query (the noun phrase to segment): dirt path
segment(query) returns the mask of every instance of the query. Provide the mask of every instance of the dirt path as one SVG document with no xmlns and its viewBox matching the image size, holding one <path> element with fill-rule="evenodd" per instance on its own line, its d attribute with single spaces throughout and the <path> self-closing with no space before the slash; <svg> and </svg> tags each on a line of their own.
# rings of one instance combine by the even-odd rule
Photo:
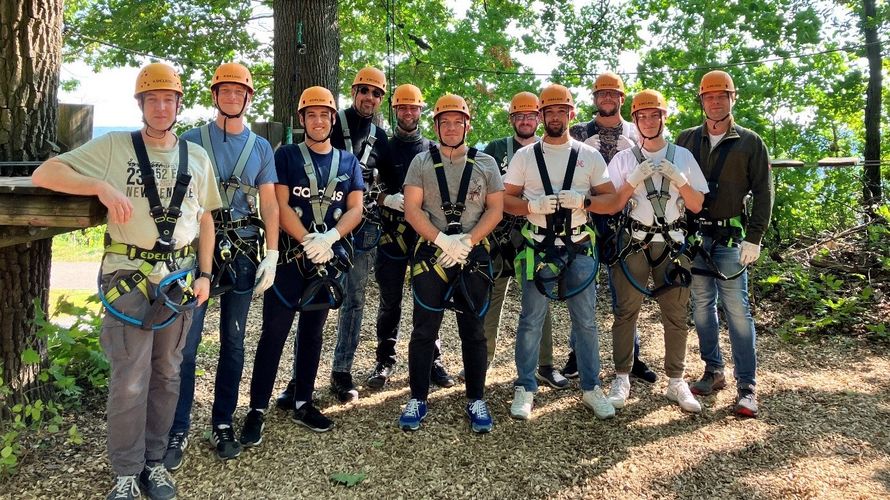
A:
<svg viewBox="0 0 890 500">
<path fill-rule="evenodd" d="M 80 290 L 95 290 L 100 263 L 98 260 L 94 262 L 53 262 L 51 267 L 50 282 L 51 289 Z"/>
<path fill-rule="evenodd" d="M 834 338 L 812 345 L 789 345 L 762 331 L 759 341 L 759 394 L 763 416 L 756 420 L 739 419 L 730 414 L 734 393 L 728 389 L 703 399 L 704 412 L 697 416 L 686 415 L 662 397 L 667 384 L 663 375 L 653 387 L 635 381 L 628 404 L 612 421 L 600 422 L 581 404 L 577 381 L 568 391 L 540 390 L 532 420 L 523 422 L 510 419 L 513 344 L 519 300 L 511 290 L 496 358 L 488 378 L 487 395 L 496 421 L 492 435 L 472 435 L 463 416 L 463 385 L 431 393 L 429 416 L 420 432 L 404 433 L 395 424 L 402 404 L 408 399 L 407 372 L 404 362 L 392 383 L 379 393 L 362 390 L 359 402 L 340 406 L 326 390 L 335 334 L 336 314 L 332 314 L 325 331 L 326 344 L 317 384 L 318 405 L 338 424 L 335 430 L 320 436 L 295 425 L 284 412 L 272 410 L 261 447 L 245 451 L 239 459 L 220 463 L 201 436 L 208 426 L 217 349 L 214 310 L 210 313 L 199 363 L 205 374 L 198 379 L 192 443 L 183 469 L 175 475 L 182 498 L 608 498 L 887 498 L 890 494 L 890 361 L 886 352 L 856 339 Z M 7 498 L 95 498 L 107 493 L 112 479 L 104 451 L 104 413 L 101 406 L 68 417 L 82 429 L 86 443 L 75 447 L 57 447 L 31 451 L 14 481 L 0 482 L 0 496 Z M 648 302 L 640 319 L 644 358 L 657 368 L 663 361 L 661 329 L 654 306 Z M 247 362 L 236 419 L 239 425 L 246 411 L 250 373 L 259 332 L 261 307 L 256 303 L 250 315 Z M 362 339 L 353 371 L 359 381 L 372 369 L 374 348 L 373 311 L 366 311 Z M 459 345 L 452 314 L 443 323 L 445 360 L 453 374 L 460 370 Z M 600 312 L 603 370 L 607 386 L 612 380 L 610 317 Z M 567 311 L 557 305 L 554 341 L 558 365 L 566 356 Z M 694 331 L 690 329 L 686 378 L 697 377 L 703 368 Z M 366 474 L 365 481 L 352 488 L 333 484 L 329 477 L 336 473 Z M 292 357 L 288 347 L 281 363 L 277 390 L 286 383 Z M 410 310 L 404 313 L 399 355 L 405 361 Z M 369 288 L 368 304 L 376 304 L 376 294 Z"/>
</svg>

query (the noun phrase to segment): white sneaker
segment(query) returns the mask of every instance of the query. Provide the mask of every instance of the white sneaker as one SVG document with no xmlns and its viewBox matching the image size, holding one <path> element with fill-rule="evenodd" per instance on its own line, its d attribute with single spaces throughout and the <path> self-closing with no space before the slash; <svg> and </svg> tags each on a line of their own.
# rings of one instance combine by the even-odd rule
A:
<svg viewBox="0 0 890 500">
<path fill-rule="evenodd" d="M 702 409 L 700 403 L 692 394 L 686 381 L 682 380 L 678 382 L 669 382 L 665 396 L 672 401 L 678 403 L 682 410 L 693 413 L 700 413 Z"/>
<path fill-rule="evenodd" d="M 583 393 L 582 400 L 585 406 L 593 410 L 597 418 L 602 420 L 614 417 L 615 413 L 615 409 L 603 392 L 601 387 L 598 384 L 593 390 L 585 391 Z"/>
<path fill-rule="evenodd" d="M 521 386 L 515 386 L 514 393 L 514 398 L 510 410 L 511 416 L 516 419 L 523 420 L 528 420 L 531 414 L 533 406 L 534 393 L 525 390 L 525 388 Z"/>
<path fill-rule="evenodd" d="M 617 376 L 611 385 L 608 397 L 609 401 L 615 409 L 620 409 L 624 407 L 626 400 L 629 396 L 631 386 L 628 378 Z"/>
</svg>

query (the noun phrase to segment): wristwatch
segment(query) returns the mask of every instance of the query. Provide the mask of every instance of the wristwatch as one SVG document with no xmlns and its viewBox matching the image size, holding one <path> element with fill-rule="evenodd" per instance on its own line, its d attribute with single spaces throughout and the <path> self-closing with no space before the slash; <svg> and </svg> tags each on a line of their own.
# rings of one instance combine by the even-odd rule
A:
<svg viewBox="0 0 890 500">
<path fill-rule="evenodd" d="M 211 273 L 202 271 L 200 272 L 199 273 L 198 278 L 206 278 L 211 281 L 213 280 L 213 276 Z"/>
<path fill-rule="evenodd" d="M 592 203 L 591 197 L 585 196 L 583 206 L 585 207 L 583 208 L 588 208 Z"/>
</svg>

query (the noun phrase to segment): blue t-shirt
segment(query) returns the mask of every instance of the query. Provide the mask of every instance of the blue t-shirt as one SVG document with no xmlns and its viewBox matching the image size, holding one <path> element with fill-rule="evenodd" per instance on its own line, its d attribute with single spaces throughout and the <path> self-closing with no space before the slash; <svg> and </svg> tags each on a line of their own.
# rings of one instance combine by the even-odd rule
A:
<svg viewBox="0 0 890 500">
<path fill-rule="evenodd" d="M 309 189 L 310 184 L 304 168 L 304 160 L 298 145 L 282 145 L 275 153 L 275 161 L 279 184 L 287 185 L 289 193 L 288 206 L 299 209 L 301 222 L 306 229 L 310 230 L 314 215 L 310 200 L 318 195 Z M 331 197 L 333 201 L 325 214 L 325 223 L 329 229 L 335 227 L 338 216 L 345 212 L 348 194 L 354 191 L 364 191 L 364 183 L 359 162 L 355 156 L 343 150 L 339 150 L 340 158 L 337 173 L 337 184 Z M 323 192 L 326 187 L 334 154 L 334 149 L 326 154 L 319 154 L 309 149 L 314 168 L 318 189 Z"/>
<path fill-rule="evenodd" d="M 251 131 L 246 127 L 238 134 L 228 134 L 224 143 L 223 130 L 213 121 L 209 128 L 209 132 L 213 155 L 216 162 L 214 169 L 218 179 L 227 179 L 231 178 L 238 160 L 245 146 Z M 241 182 L 258 188 L 261 184 L 274 184 L 278 181 L 274 160 L 274 154 L 270 144 L 266 139 L 257 136 L 253 149 L 241 175 Z M 228 201 L 232 211 L 232 219 L 238 219 L 249 215 L 249 207 L 247 197 L 242 190 L 238 189 Z M 199 145 L 208 149 L 202 142 L 200 128 L 193 128 L 182 134 L 181 138 Z M 241 237 L 257 237 L 258 229 L 253 226 L 248 226 L 237 231 Z M 221 188 L 220 197 L 225 198 L 232 195 Z"/>
</svg>

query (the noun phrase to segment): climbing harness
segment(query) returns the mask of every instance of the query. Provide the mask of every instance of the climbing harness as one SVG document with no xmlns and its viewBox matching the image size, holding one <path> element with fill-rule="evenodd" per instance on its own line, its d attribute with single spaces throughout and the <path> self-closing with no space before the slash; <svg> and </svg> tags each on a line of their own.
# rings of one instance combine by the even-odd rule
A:
<svg viewBox="0 0 890 500">
<path fill-rule="evenodd" d="M 379 181 L 379 173 L 377 169 L 367 166 L 370 155 L 377 140 L 377 126 L 372 122 L 369 127 L 369 133 L 362 142 L 361 153 L 357 155 L 365 185 L 365 190 L 363 196 L 363 211 L 362 220 L 358 226 L 353 232 L 354 235 L 370 231 L 372 236 L 370 243 L 366 243 L 360 238 L 356 239 L 355 248 L 357 253 L 367 252 L 375 248 L 382 237 L 381 218 L 378 199 L 384 188 L 383 184 Z M 338 110 L 338 118 L 344 138 L 345 150 L 350 153 L 354 152 L 345 110 Z"/>
</svg>

